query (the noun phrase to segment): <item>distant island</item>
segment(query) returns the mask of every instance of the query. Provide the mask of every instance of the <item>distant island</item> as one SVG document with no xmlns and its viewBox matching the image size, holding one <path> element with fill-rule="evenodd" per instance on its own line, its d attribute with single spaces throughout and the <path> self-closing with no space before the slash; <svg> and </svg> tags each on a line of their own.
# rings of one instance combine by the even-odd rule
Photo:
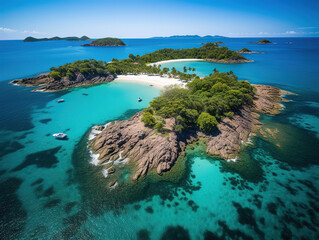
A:
<svg viewBox="0 0 319 240">
<path fill-rule="evenodd" d="M 35 38 L 30 36 L 26 38 L 22 41 L 25 42 L 30 42 L 47 41 L 56 41 L 60 40 L 75 41 L 90 41 L 91 39 L 89 37 L 85 36 L 79 37 L 81 38 L 77 37 L 65 37 L 63 38 L 59 37 L 55 36 L 57 37 L 47 38 Z"/>
<path fill-rule="evenodd" d="M 126 44 L 120 39 L 116 38 L 112 38 L 108 37 L 109 38 L 103 38 L 95 40 L 94 40 L 89 44 L 85 44 L 81 46 L 95 46 L 99 47 L 112 46 L 126 46 Z"/>
<path fill-rule="evenodd" d="M 259 53 L 260 53 L 262 52 L 252 51 L 246 48 L 244 48 L 240 50 L 235 51 L 238 53 L 242 54 L 246 54 Z"/>
<path fill-rule="evenodd" d="M 251 43 L 264 44 L 274 44 L 272 42 L 266 39 L 262 39 L 257 42 L 253 42 Z"/>
<path fill-rule="evenodd" d="M 168 38 L 177 39 L 179 38 L 188 39 L 205 38 L 226 38 L 228 37 L 217 35 L 213 35 L 215 36 L 209 35 L 204 36 L 194 35 L 172 35 L 174 36 L 162 37 L 151 37 L 154 39 Z"/>
<path fill-rule="evenodd" d="M 119 60 L 115 59 L 111 62 L 107 63 L 102 61 L 90 60 L 79 60 L 72 63 L 65 64 L 56 68 L 52 67 L 50 72 L 36 77 L 17 80 L 12 81 L 11 83 L 26 86 L 38 87 L 33 91 L 58 91 L 82 85 L 93 85 L 113 81 L 116 76 L 122 74 L 138 74 L 143 73 L 174 77 L 187 82 L 194 79 L 198 76 L 192 72 L 188 73 L 186 68 L 183 72 L 178 71 L 173 67 L 171 71 L 167 68 L 162 68 L 158 62 L 173 59 L 177 60 L 184 59 L 222 63 L 244 63 L 252 61 L 225 47 L 220 47 L 215 43 L 207 43 L 199 48 L 179 49 L 161 49 L 141 56 L 130 54 L 128 59 Z"/>
</svg>

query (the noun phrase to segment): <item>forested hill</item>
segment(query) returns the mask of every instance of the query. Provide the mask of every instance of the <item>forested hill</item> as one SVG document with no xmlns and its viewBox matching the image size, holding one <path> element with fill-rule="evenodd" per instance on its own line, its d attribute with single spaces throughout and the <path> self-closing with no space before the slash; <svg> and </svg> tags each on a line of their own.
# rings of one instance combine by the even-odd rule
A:
<svg viewBox="0 0 319 240">
<path fill-rule="evenodd" d="M 116 38 L 112 38 L 108 37 L 109 38 L 103 38 L 92 41 L 90 44 L 85 44 L 82 46 L 103 46 L 101 47 L 106 46 L 125 46 L 126 44 L 120 39 Z"/>
<path fill-rule="evenodd" d="M 161 49 L 151 53 L 141 56 L 138 60 L 151 63 L 165 60 L 176 59 L 189 58 L 204 59 L 229 60 L 248 60 L 240 54 L 225 47 L 219 47 L 217 43 L 206 43 L 201 47 L 197 48 L 179 49 L 175 49 L 169 48 Z"/>
<path fill-rule="evenodd" d="M 55 36 L 57 37 L 47 38 L 35 38 L 30 36 L 26 38 L 22 41 L 25 42 L 30 42 L 47 41 L 55 41 L 59 40 L 76 41 L 87 41 L 92 40 L 89 37 L 85 36 L 79 37 L 81 38 L 77 37 L 65 37 L 63 38 L 59 37 Z"/>
<path fill-rule="evenodd" d="M 186 88 L 174 86 L 166 89 L 162 94 L 151 102 L 149 108 L 144 110 L 142 120 L 146 126 L 154 126 L 160 131 L 163 126 L 163 120 L 169 118 L 175 118 L 177 123 L 174 128 L 174 131 L 181 132 L 189 128 L 197 127 L 202 131 L 206 133 L 211 133 L 218 123 L 224 117 L 232 117 L 237 110 L 244 104 L 251 104 L 254 96 L 254 87 L 245 81 L 237 81 L 237 77 L 231 72 L 223 73 L 216 71 L 209 76 L 202 79 L 197 77 L 192 81 L 188 83 Z"/>
</svg>

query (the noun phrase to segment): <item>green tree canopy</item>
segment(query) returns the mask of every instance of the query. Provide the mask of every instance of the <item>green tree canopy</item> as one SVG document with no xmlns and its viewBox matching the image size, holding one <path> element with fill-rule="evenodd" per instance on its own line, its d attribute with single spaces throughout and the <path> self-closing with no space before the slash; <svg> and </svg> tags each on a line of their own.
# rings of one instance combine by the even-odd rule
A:
<svg viewBox="0 0 319 240">
<path fill-rule="evenodd" d="M 199 127 L 201 130 L 202 131 L 206 133 L 211 133 L 217 125 L 218 123 L 215 117 L 209 114 L 210 113 L 202 112 L 198 118 L 197 123 Z"/>
</svg>

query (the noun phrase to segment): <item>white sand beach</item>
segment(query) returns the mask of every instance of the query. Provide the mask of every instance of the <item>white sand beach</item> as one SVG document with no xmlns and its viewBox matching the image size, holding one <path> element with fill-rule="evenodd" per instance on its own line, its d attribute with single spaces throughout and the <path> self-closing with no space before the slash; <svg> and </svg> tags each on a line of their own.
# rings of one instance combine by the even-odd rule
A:
<svg viewBox="0 0 319 240">
<path fill-rule="evenodd" d="M 174 60 L 169 60 L 161 61 L 153 63 L 148 64 L 148 66 L 156 66 L 167 63 L 174 62 L 182 62 L 197 61 L 206 61 L 203 59 L 172 59 Z"/>
<path fill-rule="evenodd" d="M 176 84 L 185 86 L 185 82 L 184 84 L 181 80 L 174 78 L 162 77 L 158 75 L 150 75 L 141 74 L 137 75 L 118 75 L 115 79 L 114 81 L 117 82 L 132 82 L 145 84 L 152 85 L 157 87 L 162 88 L 169 85 Z"/>
</svg>

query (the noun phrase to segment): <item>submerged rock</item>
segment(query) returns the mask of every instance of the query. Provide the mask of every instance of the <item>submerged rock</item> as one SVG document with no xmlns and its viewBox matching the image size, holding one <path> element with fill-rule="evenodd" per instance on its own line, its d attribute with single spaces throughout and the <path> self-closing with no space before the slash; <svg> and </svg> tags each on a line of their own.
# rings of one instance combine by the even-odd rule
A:
<svg viewBox="0 0 319 240">
<path fill-rule="evenodd" d="M 115 169 L 116 168 L 112 167 L 108 169 L 108 174 L 112 174 L 115 173 Z"/>
<path fill-rule="evenodd" d="M 117 182 L 116 178 L 115 180 L 114 178 L 113 180 L 109 182 L 108 187 L 110 188 L 115 186 Z"/>
</svg>

